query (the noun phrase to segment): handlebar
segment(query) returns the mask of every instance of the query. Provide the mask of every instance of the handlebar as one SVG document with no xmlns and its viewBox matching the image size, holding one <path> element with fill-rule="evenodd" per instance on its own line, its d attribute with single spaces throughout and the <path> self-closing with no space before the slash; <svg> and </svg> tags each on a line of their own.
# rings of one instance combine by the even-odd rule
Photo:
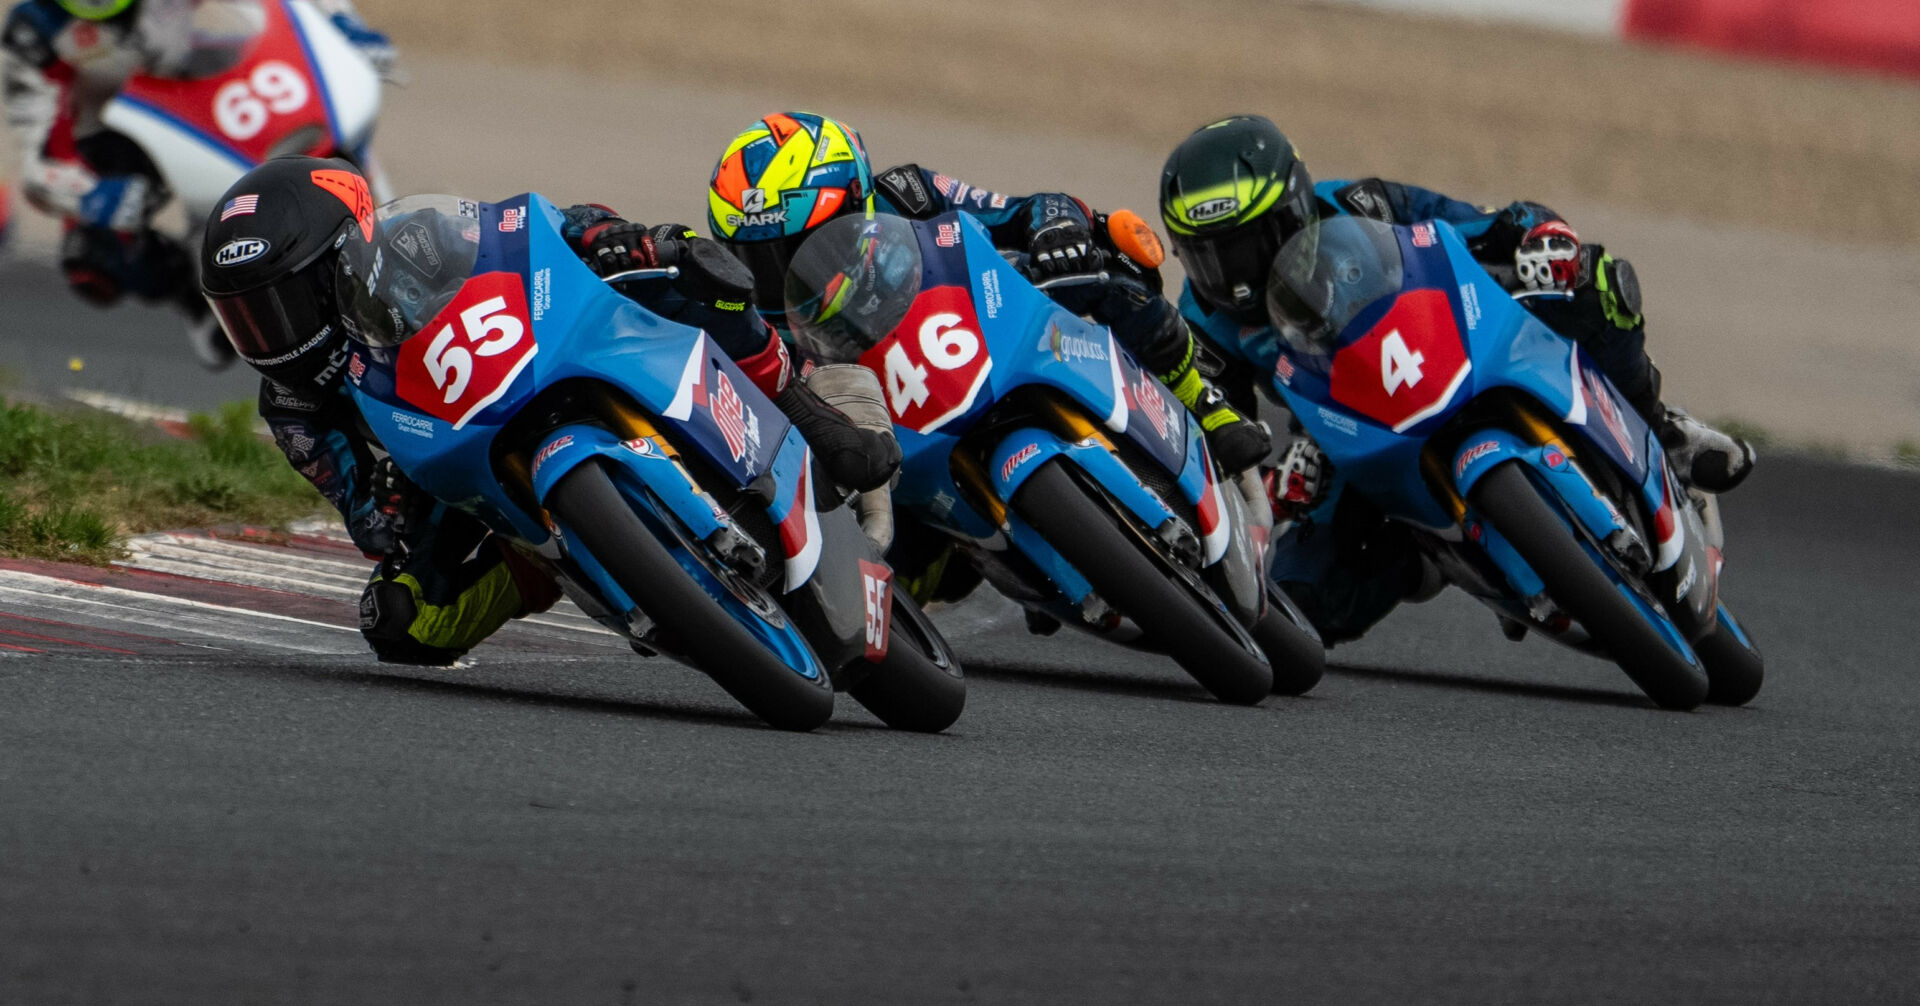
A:
<svg viewBox="0 0 1920 1006">
<path fill-rule="evenodd" d="M 653 279 L 677 279 L 681 273 L 678 267 L 668 266 L 669 267 L 629 270 L 602 277 L 604 283 L 610 284 Z"/>
<path fill-rule="evenodd" d="M 1546 298 L 1567 301 L 1574 299 L 1575 295 L 1572 291 L 1529 290 L 1512 293 L 1512 298 L 1516 301 L 1522 301 L 1531 299 Z"/>
<path fill-rule="evenodd" d="M 1104 270 L 1096 274 L 1088 274 L 1064 276 L 1034 284 L 1035 288 L 1042 291 L 1086 285 L 1105 284 L 1111 279 L 1110 273 Z"/>
</svg>

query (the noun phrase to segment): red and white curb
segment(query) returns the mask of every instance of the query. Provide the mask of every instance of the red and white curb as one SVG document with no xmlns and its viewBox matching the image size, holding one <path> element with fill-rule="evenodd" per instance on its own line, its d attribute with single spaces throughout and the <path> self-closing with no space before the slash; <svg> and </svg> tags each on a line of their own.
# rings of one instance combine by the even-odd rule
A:
<svg viewBox="0 0 1920 1006">
<path fill-rule="evenodd" d="M 339 531 L 318 521 L 295 526 L 292 534 L 149 533 L 128 542 L 129 557 L 110 570 L 30 561 L 0 560 L 0 657 L 47 654 L 119 656 L 208 655 L 270 652 L 330 656 L 367 655 L 357 627 L 357 604 L 371 566 Z M 503 655 L 581 656 L 627 651 L 625 642 L 564 601 L 552 611 L 511 622 L 484 646 Z"/>
</svg>

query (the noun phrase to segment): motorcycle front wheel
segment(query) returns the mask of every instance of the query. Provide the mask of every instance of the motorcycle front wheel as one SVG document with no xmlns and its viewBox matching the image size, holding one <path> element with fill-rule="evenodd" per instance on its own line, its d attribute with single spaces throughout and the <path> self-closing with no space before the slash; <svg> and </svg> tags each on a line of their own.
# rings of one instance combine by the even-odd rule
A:
<svg viewBox="0 0 1920 1006">
<path fill-rule="evenodd" d="M 1626 593 L 1634 588 L 1614 580 L 1602 567 L 1608 560 L 1582 543 L 1568 521 L 1542 495 L 1517 461 L 1497 465 L 1475 484 L 1470 494 L 1473 507 L 1498 531 L 1544 583 L 1547 596 L 1572 616 L 1656 705 L 1675 710 L 1693 710 L 1708 697 L 1709 683 L 1705 670 L 1689 661 L 1649 618 L 1664 617 L 1650 602 L 1645 613 Z"/>
<path fill-rule="evenodd" d="M 965 706 L 966 687 L 961 668 L 944 640 L 917 605 L 896 586 L 891 595 L 889 644 L 885 658 L 867 663 L 867 674 L 847 691 L 854 699 L 893 729 L 932 733 L 943 731 L 957 721 Z"/>
<path fill-rule="evenodd" d="M 1251 706 L 1263 700 L 1273 687 L 1273 672 L 1255 646 L 1245 645 L 1219 621 L 1232 616 L 1211 610 L 1213 604 L 1161 569 L 1144 540 L 1119 525 L 1120 517 L 1094 499 L 1066 470 L 1065 462 L 1053 458 L 1032 474 L 1013 496 L 1013 508 L 1090 583 L 1097 594 L 1128 618 L 1204 687 L 1224 702 Z"/>
<path fill-rule="evenodd" d="M 776 728 L 808 732 L 826 723 L 832 713 L 834 697 L 828 674 L 805 677 L 755 639 L 684 570 L 638 516 L 597 461 L 587 461 L 562 476 L 545 503 L 580 546 L 584 547 L 647 616 L 668 632 L 698 667 L 751 712 Z"/>
</svg>

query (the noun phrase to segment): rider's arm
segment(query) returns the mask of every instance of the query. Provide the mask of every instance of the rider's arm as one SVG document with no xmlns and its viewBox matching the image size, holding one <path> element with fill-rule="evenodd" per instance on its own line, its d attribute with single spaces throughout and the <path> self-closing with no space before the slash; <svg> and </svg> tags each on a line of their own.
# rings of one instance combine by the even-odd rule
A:
<svg viewBox="0 0 1920 1006">
<path fill-rule="evenodd" d="M 358 417 L 350 400 L 336 390 L 312 395 L 262 378 L 258 400 L 259 411 L 290 466 L 302 475 L 341 515 L 357 546 L 370 554 L 386 551 L 370 532 L 377 531 L 377 510 L 362 484 L 363 474 L 371 469 L 375 459 L 370 442 L 358 433 Z"/>
<path fill-rule="evenodd" d="M 1485 207 L 1462 201 L 1422 187 L 1374 178 L 1353 181 L 1329 181 L 1316 186 L 1316 195 L 1347 213 L 1405 226 L 1427 220 L 1439 220 L 1451 223 L 1470 243 L 1487 236 L 1490 229 L 1506 224 L 1517 228 L 1516 237 L 1537 223 L 1563 219 L 1547 206 L 1527 201 L 1516 201 L 1500 208 Z"/>
<path fill-rule="evenodd" d="M 53 41 L 62 27 L 59 16 L 40 4 L 17 4 L 0 30 L 0 48 L 4 48 L 4 68 L 0 73 L 7 123 L 23 156 L 20 183 L 23 196 L 43 212 L 66 217 L 78 215 L 82 199 L 94 190 L 99 180 L 82 162 L 74 141 L 74 86 L 77 71 L 57 58 Z"/>
<path fill-rule="evenodd" d="M 1064 217 L 1091 226 L 1093 214 L 1083 202 L 1065 193 L 1051 192 L 1015 197 L 977 188 L 947 175 L 933 172 L 914 164 L 905 164 L 875 174 L 875 191 L 882 210 L 915 219 L 927 219 L 956 209 L 972 215 L 988 229 L 997 247 L 1025 250 L 1032 235 L 1049 222 Z"/>
</svg>

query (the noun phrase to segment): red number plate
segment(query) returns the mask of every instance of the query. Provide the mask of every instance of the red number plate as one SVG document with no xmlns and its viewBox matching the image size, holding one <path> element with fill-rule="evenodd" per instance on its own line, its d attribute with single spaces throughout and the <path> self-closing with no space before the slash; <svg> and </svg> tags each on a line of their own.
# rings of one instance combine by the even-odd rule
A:
<svg viewBox="0 0 1920 1006">
<path fill-rule="evenodd" d="M 890 336 L 867 351 L 859 361 L 881 377 L 891 415 L 897 424 L 925 435 L 970 410 L 991 371 L 991 361 L 969 293 L 960 287 L 940 287 L 923 293 L 904 322 Z"/>
<path fill-rule="evenodd" d="M 1333 400 L 1400 433 L 1443 409 L 1471 368 L 1447 295 L 1440 290 L 1418 290 L 1404 295 L 1368 335 L 1337 352 L 1329 375 Z"/>
<path fill-rule="evenodd" d="M 521 278 L 512 273 L 487 273 L 470 279 L 453 302 L 400 348 L 397 367 L 397 390 L 401 398 L 418 409 L 460 429 L 478 413 L 502 397 L 537 352 Z"/>
</svg>

